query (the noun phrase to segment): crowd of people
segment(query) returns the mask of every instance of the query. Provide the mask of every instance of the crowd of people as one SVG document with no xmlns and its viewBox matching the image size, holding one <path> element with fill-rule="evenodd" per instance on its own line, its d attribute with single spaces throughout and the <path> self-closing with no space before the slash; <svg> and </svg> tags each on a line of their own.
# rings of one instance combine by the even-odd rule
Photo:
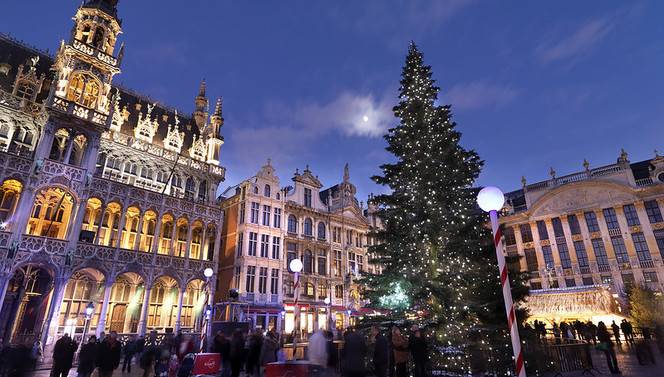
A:
<svg viewBox="0 0 664 377">
<path fill-rule="evenodd" d="M 537 320 L 532 325 L 526 324 L 524 330 L 524 339 L 536 339 L 540 345 L 549 334 L 553 336 L 555 343 L 559 344 L 571 339 L 582 340 L 594 346 L 605 354 L 608 368 L 612 374 L 621 374 L 617 361 L 615 350 L 616 344 L 619 348 L 624 344 L 631 349 L 639 364 L 643 365 L 656 363 L 652 349 L 655 345 L 664 356 L 664 329 L 659 325 L 654 328 L 655 342 L 652 338 L 651 328 L 641 326 L 641 339 L 637 342 L 635 341 L 633 324 L 623 318 L 619 325 L 614 321 L 608 326 L 602 321 L 595 324 L 591 321 L 584 322 L 580 321 L 553 323 L 549 329 L 545 323 Z"/>
</svg>

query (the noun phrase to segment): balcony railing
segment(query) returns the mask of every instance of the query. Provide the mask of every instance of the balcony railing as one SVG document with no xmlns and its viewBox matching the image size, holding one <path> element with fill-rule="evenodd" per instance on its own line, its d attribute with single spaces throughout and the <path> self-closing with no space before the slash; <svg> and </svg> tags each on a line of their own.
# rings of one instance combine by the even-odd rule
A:
<svg viewBox="0 0 664 377">
<path fill-rule="evenodd" d="M 580 273 L 583 274 L 590 274 L 591 272 L 591 270 L 589 266 L 584 266 L 586 267 L 580 267 Z"/>
<path fill-rule="evenodd" d="M 555 187 L 569 183 L 581 181 L 615 173 L 624 170 L 629 169 L 629 165 L 615 164 L 589 170 L 583 172 L 552 179 L 547 181 L 540 182 L 524 187 L 524 191 L 531 192 Z"/>
<path fill-rule="evenodd" d="M 639 264 L 641 268 L 654 268 L 654 262 L 651 260 L 642 260 L 644 261 L 639 261 Z"/>
<path fill-rule="evenodd" d="M 598 265 L 598 271 L 601 272 L 610 272 L 611 270 L 610 265 Z"/>
</svg>

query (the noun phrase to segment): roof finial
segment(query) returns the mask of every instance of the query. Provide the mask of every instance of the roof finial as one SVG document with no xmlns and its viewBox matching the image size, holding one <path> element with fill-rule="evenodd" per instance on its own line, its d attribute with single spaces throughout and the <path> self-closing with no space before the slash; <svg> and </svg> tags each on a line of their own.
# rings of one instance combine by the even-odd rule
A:
<svg viewBox="0 0 664 377">
<path fill-rule="evenodd" d="M 556 172 L 555 171 L 551 166 L 550 171 L 550 175 L 553 176 L 551 177 L 555 179 Z"/>
<path fill-rule="evenodd" d="M 659 157 L 657 149 L 655 149 L 654 152 L 656 157 Z"/>
<path fill-rule="evenodd" d="M 623 150 L 625 149 L 621 149 L 621 157 L 623 160 L 627 160 L 628 154 Z"/>
<path fill-rule="evenodd" d="M 524 175 L 522 175 L 522 179 L 521 181 L 524 187 L 526 186 L 526 180 Z"/>
<path fill-rule="evenodd" d="M 204 78 L 201 85 L 199 95 L 201 97 L 205 97 L 206 95 L 206 82 L 205 78 Z"/>
<path fill-rule="evenodd" d="M 586 159 L 585 157 L 584 160 L 583 165 L 586 170 L 589 170 L 589 164 Z"/>
<path fill-rule="evenodd" d="M 344 179 L 343 177 L 344 182 L 349 182 L 349 166 L 348 162 L 345 166 L 344 171 Z"/>
<path fill-rule="evenodd" d="M 268 165 L 272 164 L 271 163 L 271 158 L 268 158 L 267 161 Z"/>
</svg>

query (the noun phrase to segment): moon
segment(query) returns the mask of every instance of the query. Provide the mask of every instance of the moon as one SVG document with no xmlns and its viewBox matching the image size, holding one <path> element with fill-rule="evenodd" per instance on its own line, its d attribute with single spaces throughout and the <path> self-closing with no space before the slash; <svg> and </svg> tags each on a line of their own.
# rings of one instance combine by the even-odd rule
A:
<svg viewBox="0 0 664 377">
<path fill-rule="evenodd" d="M 369 117 L 365 115 L 364 117 L 363 115 L 363 120 L 364 122 L 368 122 L 369 118 Z"/>
</svg>

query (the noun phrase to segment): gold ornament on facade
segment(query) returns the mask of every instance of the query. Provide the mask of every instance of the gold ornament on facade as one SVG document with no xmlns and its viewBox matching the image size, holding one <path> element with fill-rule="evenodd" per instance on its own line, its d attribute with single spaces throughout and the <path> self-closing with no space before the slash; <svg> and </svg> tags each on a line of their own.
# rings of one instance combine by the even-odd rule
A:
<svg viewBox="0 0 664 377">
<path fill-rule="evenodd" d="M 637 232 L 641 232 L 642 230 L 640 225 L 630 226 L 630 231 L 633 233 Z"/>
<path fill-rule="evenodd" d="M 526 242 L 528 243 L 524 243 L 523 246 L 525 248 L 532 248 L 534 247 L 534 243 L 532 242 Z"/>
<path fill-rule="evenodd" d="M 541 240 L 540 243 L 541 246 L 546 246 L 550 245 L 550 241 L 548 240 Z"/>
<path fill-rule="evenodd" d="M 590 238 L 592 239 L 596 239 L 601 238 L 601 236 L 600 232 L 591 232 L 590 234 Z"/>
<path fill-rule="evenodd" d="M 572 236 L 573 241 L 581 241 L 583 240 L 583 236 L 579 234 L 575 235 Z"/>
<path fill-rule="evenodd" d="M 656 223 L 652 224 L 652 228 L 656 230 L 664 229 L 664 223 L 663 223 L 659 222 L 661 223 Z"/>
</svg>

